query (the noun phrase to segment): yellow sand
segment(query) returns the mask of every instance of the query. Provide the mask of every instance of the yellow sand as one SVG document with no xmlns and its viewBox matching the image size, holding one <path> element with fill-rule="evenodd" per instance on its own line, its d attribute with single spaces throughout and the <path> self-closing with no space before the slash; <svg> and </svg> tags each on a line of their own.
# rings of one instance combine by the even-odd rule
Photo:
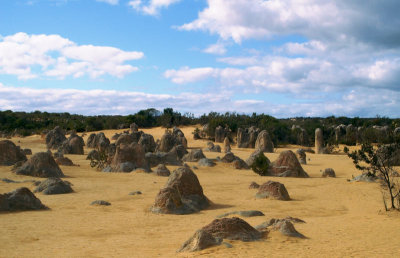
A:
<svg viewBox="0 0 400 258">
<path fill-rule="evenodd" d="M 149 210 L 159 190 L 165 183 L 167 178 L 144 173 L 102 173 L 92 169 L 83 155 L 68 155 L 78 167 L 60 167 L 73 185 L 74 193 L 70 194 L 46 196 L 40 193 L 35 195 L 51 209 L 47 211 L 32 211 L 0 214 L 0 257 L 187 257 L 198 256 L 223 257 L 344 257 L 395 257 L 400 255 L 400 216 L 393 212 L 384 213 L 379 185 L 372 183 L 351 183 L 346 180 L 359 173 L 345 155 L 315 155 L 307 153 L 308 165 L 302 165 L 311 178 L 281 178 L 261 177 L 249 170 L 234 170 L 227 164 L 219 164 L 212 168 L 201 168 L 195 170 L 206 195 L 213 203 L 210 209 L 189 215 L 159 215 L 150 213 Z M 307 224 L 294 224 L 298 231 L 305 235 L 309 239 L 294 239 L 282 236 L 277 232 L 271 233 L 265 240 L 254 242 L 227 241 L 234 245 L 232 249 L 222 246 L 215 247 L 194 253 L 177 254 L 176 251 L 196 230 L 209 223 L 218 215 L 235 210 L 260 210 L 267 216 L 263 217 L 244 218 L 248 223 L 255 226 L 271 218 L 280 218 L 291 216 L 305 220 Z M 284 184 L 293 200 L 289 202 L 254 198 L 256 190 L 247 188 L 252 180 L 260 184 L 269 180 L 275 180 Z M 11 139 L 23 148 L 31 148 L 34 152 L 45 151 L 45 144 L 39 135 L 23 138 Z M 189 147 L 206 147 L 206 141 L 200 140 L 194 141 L 192 135 L 194 127 L 182 128 L 188 140 Z M 0 167 L 0 177 L 17 180 L 38 179 L 13 174 L 10 167 Z M 33 191 L 34 187 L 31 183 L 8 184 L 0 181 L 0 193 L 8 192 L 25 185 Z M 321 178 L 320 170 L 330 167 L 334 168 L 338 178 Z M 233 152 L 245 160 L 253 150 L 249 149 L 238 149 L 234 147 Z M 92 201 L 101 199 L 111 202 L 111 207 L 89 206 Z M 162 128 L 143 130 L 159 139 L 164 132 Z M 279 153 L 288 148 L 278 148 L 274 154 L 266 154 L 270 160 L 275 160 Z M 213 158 L 224 154 L 205 152 L 206 157 Z M 138 189 L 144 194 L 132 196 L 127 193 Z M 117 131 L 104 131 L 109 138 Z M 289 148 L 295 151 L 296 145 Z M 175 168 L 169 165 L 171 171 Z"/>
</svg>

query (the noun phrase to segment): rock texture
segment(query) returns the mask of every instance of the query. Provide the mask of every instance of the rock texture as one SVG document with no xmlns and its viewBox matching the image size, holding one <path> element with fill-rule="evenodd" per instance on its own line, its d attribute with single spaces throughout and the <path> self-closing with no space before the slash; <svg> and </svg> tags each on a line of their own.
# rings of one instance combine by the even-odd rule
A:
<svg viewBox="0 0 400 258">
<path fill-rule="evenodd" d="M 74 165 L 71 159 L 68 158 L 63 156 L 59 156 L 61 157 L 57 157 L 55 160 L 58 165 L 69 166 L 74 166 Z"/>
<path fill-rule="evenodd" d="M 265 129 L 258 134 L 255 144 L 255 149 L 258 150 L 269 153 L 273 153 L 274 151 L 274 145 L 267 131 Z"/>
<path fill-rule="evenodd" d="M 215 128 L 215 142 L 222 143 L 225 137 L 225 131 L 223 127 L 221 126 L 219 126 Z"/>
<path fill-rule="evenodd" d="M 235 217 L 229 218 L 216 219 L 209 224 L 203 227 L 202 229 L 210 234 L 215 237 L 225 239 L 247 241 L 254 241 L 260 239 L 262 236 L 262 234 L 242 219 Z"/>
<path fill-rule="evenodd" d="M 199 251 L 213 246 L 220 245 L 222 241 L 222 239 L 220 238 L 216 238 L 211 234 L 204 230 L 197 230 L 194 235 L 186 241 L 185 242 L 177 252 L 190 252 Z"/>
<path fill-rule="evenodd" d="M 255 197 L 261 199 L 265 198 L 269 198 L 286 201 L 290 200 L 290 197 L 284 185 L 278 182 L 272 181 L 268 181 L 260 186 L 258 191 Z"/>
<path fill-rule="evenodd" d="M 13 165 L 18 162 L 22 161 L 26 161 L 27 159 L 26 155 L 21 151 L 20 147 L 15 145 L 12 141 L 8 140 L 4 140 L 0 141 L 0 165 L 3 166 L 9 166 Z"/>
<path fill-rule="evenodd" d="M 252 127 L 244 129 L 240 128 L 238 129 L 237 136 L 237 144 L 238 148 L 254 148 L 257 137 L 260 130 L 259 129 L 252 126 Z"/>
<path fill-rule="evenodd" d="M 315 131 L 315 153 L 318 154 L 323 154 L 324 152 L 324 146 L 323 133 L 321 129 L 319 128 L 318 127 Z"/>
<path fill-rule="evenodd" d="M 171 174 L 164 188 L 160 190 L 151 209 L 152 212 L 156 213 L 187 214 L 197 212 L 208 207 L 209 203 L 208 199 L 204 196 L 203 190 L 199 182 L 197 177 L 190 168 L 185 166 L 177 169 Z"/>
<path fill-rule="evenodd" d="M 66 140 L 64 141 L 58 150 L 58 152 L 65 154 L 73 154 L 82 155 L 84 154 L 84 150 L 83 148 L 85 144 L 83 138 L 74 133 L 70 135 L 70 137 Z"/>
<path fill-rule="evenodd" d="M 309 178 L 308 174 L 304 171 L 299 162 L 296 156 L 291 150 L 289 150 L 281 152 L 277 160 L 276 160 L 270 164 L 270 168 L 268 169 L 269 175 L 273 176 L 286 177 L 294 177 Z"/>
<path fill-rule="evenodd" d="M 298 158 L 300 164 L 307 164 L 306 157 L 306 153 L 304 149 L 297 149 L 296 152 L 296 154 Z"/>
<path fill-rule="evenodd" d="M 322 173 L 322 177 L 336 177 L 335 171 L 331 168 L 326 168 Z"/>
<path fill-rule="evenodd" d="M 59 178 L 49 178 L 40 183 L 34 191 L 35 192 L 41 192 L 46 195 L 63 194 L 70 193 L 74 191 L 71 187 L 71 183 L 67 181 L 64 181 Z"/>
<path fill-rule="evenodd" d="M 142 168 L 149 171 L 149 167 L 147 162 L 145 158 L 145 153 L 143 147 L 134 142 L 128 145 L 122 144 L 116 147 L 116 152 L 113 158 L 111 163 L 111 167 L 113 172 L 130 172 L 138 168 Z"/>
<path fill-rule="evenodd" d="M 214 143 L 210 142 L 209 143 L 208 141 L 207 146 L 208 147 L 204 148 L 204 151 L 209 152 L 221 152 L 221 147 L 218 145 L 214 145 Z"/>
<path fill-rule="evenodd" d="M 99 132 L 101 133 L 95 134 L 94 133 L 89 136 L 87 140 L 87 144 L 86 144 L 88 148 L 95 148 L 100 150 L 104 150 L 107 149 L 110 144 L 110 140 L 105 136 L 103 132 Z"/>
<path fill-rule="evenodd" d="M 187 162 L 197 162 L 201 159 L 206 158 L 201 149 L 194 149 L 192 150 L 182 158 L 182 161 Z"/>
<path fill-rule="evenodd" d="M 205 158 L 203 158 L 198 161 L 198 166 L 203 167 L 212 167 L 216 165 L 216 163 L 211 159 Z"/>
<path fill-rule="evenodd" d="M 253 181 L 253 182 L 250 183 L 249 188 L 250 189 L 259 189 L 260 187 L 260 185 Z"/>
<path fill-rule="evenodd" d="M 26 187 L 22 187 L 15 190 L 11 192 L 3 194 L 0 194 L 0 211 L 17 211 L 34 210 L 49 209 L 44 205 L 43 205 L 39 199 Z"/>
<path fill-rule="evenodd" d="M 66 139 L 65 134 L 62 129 L 58 126 L 55 127 L 55 128 L 47 133 L 45 137 L 46 145 L 48 149 L 58 149 L 63 143 Z"/>
<path fill-rule="evenodd" d="M 170 170 L 163 164 L 159 164 L 156 169 L 155 172 L 156 175 L 161 176 L 167 177 L 170 176 Z"/>
<path fill-rule="evenodd" d="M 35 154 L 27 161 L 20 167 L 16 169 L 15 173 L 19 175 L 25 175 L 39 177 L 64 177 L 64 175 L 52 156 L 52 155 L 47 152 L 40 152 Z"/>
<path fill-rule="evenodd" d="M 226 153 L 231 152 L 231 150 L 230 141 L 228 137 L 225 137 L 224 142 L 224 152 Z"/>
</svg>

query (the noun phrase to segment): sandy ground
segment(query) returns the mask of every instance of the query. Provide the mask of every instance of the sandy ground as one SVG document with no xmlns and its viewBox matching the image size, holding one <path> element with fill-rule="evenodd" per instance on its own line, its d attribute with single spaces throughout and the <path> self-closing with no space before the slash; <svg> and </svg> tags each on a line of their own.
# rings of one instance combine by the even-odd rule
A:
<svg viewBox="0 0 400 258">
<path fill-rule="evenodd" d="M 400 216 L 395 212 L 384 213 L 379 184 L 347 182 L 351 176 L 359 174 L 346 155 L 316 155 L 307 153 L 308 164 L 302 166 L 311 177 L 307 179 L 295 178 L 279 178 L 261 177 L 249 170 L 234 170 L 229 165 L 220 163 L 212 168 L 200 168 L 194 171 L 197 175 L 206 195 L 214 204 L 208 209 L 192 215 L 159 215 L 150 213 L 149 210 L 159 190 L 166 182 L 167 178 L 144 173 L 103 173 L 91 168 L 85 156 L 75 155 L 66 155 L 79 165 L 75 167 L 61 167 L 68 181 L 72 182 L 75 193 L 62 195 L 53 195 L 47 196 L 40 193 L 35 195 L 51 210 L 8 213 L 0 213 L 0 257 L 191 257 L 195 256 L 216 257 L 364 257 L 400 257 Z M 306 220 L 306 224 L 295 224 L 297 230 L 309 239 L 294 239 L 282 236 L 278 233 L 272 233 L 265 239 L 255 242 L 227 241 L 233 244 L 233 248 L 219 246 L 194 253 L 177 254 L 176 251 L 196 230 L 209 223 L 219 215 L 233 210 L 260 210 L 267 216 L 263 217 L 244 218 L 248 223 L 255 226 L 271 218 L 296 217 Z M 293 201 L 266 200 L 254 199 L 256 190 L 247 188 L 252 180 L 260 184 L 272 179 L 284 183 Z M 34 153 L 46 150 L 44 142 L 39 136 L 11 139 L 23 148 L 31 148 Z M 206 147 L 206 141 L 192 139 L 193 126 L 182 128 L 188 140 L 189 147 Z M 10 167 L 0 167 L 0 177 L 17 180 L 38 179 L 13 174 Z M 34 186 L 30 183 L 9 184 L 0 181 L 0 193 L 8 192 L 20 187 L 25 186 L 33 190 Z M 335 169 L 338 178 L 321 178 L 320 170 L 330 167 Z M 234 153 L 245 160 L 253 150 L 232 148 Z M 165 129 L 155 128 L 144 130 L 159 140 Z M 112 202 L 110 207 L 89 206 L 91 202 L 100 199 Z M 296 145 L 286 148 L 278 148 L 275 153 L 265 155 L 271 160 L 275 160 L 280 151 L 288 149 L 296 150 Z M 205 152 L 206 157 L 213 158 L 224 154 Z M 128 193 L 139 189 L 144 194 L 131 196 Z M 110 138 L 116 131 L 105 131 Z M 172 171 L 175 167 L 169 166 Z"/>
</svg>

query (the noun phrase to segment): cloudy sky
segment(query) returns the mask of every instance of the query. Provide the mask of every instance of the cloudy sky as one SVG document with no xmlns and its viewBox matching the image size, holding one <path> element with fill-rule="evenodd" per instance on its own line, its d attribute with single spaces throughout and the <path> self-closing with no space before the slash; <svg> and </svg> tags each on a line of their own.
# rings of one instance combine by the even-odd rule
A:
<svg viewBox="0 0 400 258">
<path fill-rule="evenodd" d="M 278 117 L 309 116 L 353 116 L 368 117 L 381 116 L 400 117 L 400 0 L 394 0 L 138 0 L 2 0 L 0 4 L 0 110 L 66 112 L 91 115 L 104 114 L 128 114 L 152 107 L 159 109 L 171 107 L 180 112 L 190 112 L 198 115 L 212 111 L 222 112 L 231 111 L 242 113 L 263 113 Z"/>
</svg>

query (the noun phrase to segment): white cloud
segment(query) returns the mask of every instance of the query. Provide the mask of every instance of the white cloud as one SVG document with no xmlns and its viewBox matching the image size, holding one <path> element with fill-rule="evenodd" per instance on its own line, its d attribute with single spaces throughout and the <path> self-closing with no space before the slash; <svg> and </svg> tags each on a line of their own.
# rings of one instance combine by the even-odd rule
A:
<svg viewBox="0 0 400 258">
<path fill-rule="evenodd" d="M 105 46 L 79 45 L 69 40 L 58 35 L 30 35 L 21 32 L 13 35 L 0 38 L 0 74 L 9 74 L 18 76 L 19 79 L 30 79 L 42 76 L 56 77 L 62 79 L 67 76 L 80 77 L 86 75 L 95 78 L 108 73 L 110 76 L 122 77 L 139 69 L 125 62 L 140 59 L 145 55 L 141 52 L 131 51 L 124 51 L 117 48 Z"/>
<path fill-rule="evenodd" d="M 227 51 L 225 45 L 221 43 L 217 43 L 209 46 L 205 49 L 204 48 L 203 52 L 211 54 L 222 55 L 226 53 Z"/>
<path fill-rule="evenodd" d="M 400 92 L 387 90 L 381 91 L 373 89 L 355 89 L 344 93 L 338 98 L 321 99 L 313 101 L 315 103 L 294 102 L 286 104 L 278 104 L 263 100 L 243 99 L 236 99 L 229 91 L 208 93 L 204 94 L 187 92 L 174 95 L 170 94 L 151 94 L 139 92 L 104 90 L 49 89 L 39 89 L 5 86 L 0 83 L 0 110 L 29 111 L 39 110 L 50 112 L 65 112 L 89 115 L 95 115 L 106 114 L 113 115 L 117 114 L 121 115 L 134 113 L 142 109 L 153 108 L 161 110 L 167 107 L 171 107 L 180 112 L 189 112 L 199 115 L 213 111 L 219 112 L 260 113 L 269 114 L 278 117 L 311 116 L 351 116 L 372 117 L 378 114 L 397 118 L 400 105 Z"/>
<path fill-rule="evenodd" d="M 97 0 L 95 1 L 107 3 L 111 5 L 117 5 L 119 2 L 119 0 Z"/>
<path fill-rule="evenodd" d="M 379 1 L 356 1 L 340 0 L 336 1 L 314 0 L 208 0 L 208 6 L 200 12 L 197 19 L 180 27 L 184 30 L 203 30 L 218 35 L 223 39 L 232 39 L 238 43 L 246 39 L 255 38 L 269 38 L 279 35 L 299 35 L 316 40 L 327 42 L 338 42 L 347 43 L 353 41 L 386 46 L 400 46 L 400 31 L 396 28 L 400 27 L 400 19 L 398 15 L 400 8 L 400 4 L 397 0 Z"/>
<path fill-rule="evenodd" d="M 146 1 L 142 0 L 133 0 L 128 2 L 128 5 L 132 8 L 146 15 L 149 15 L 154 16 L 158 15 L 161 9 L 166 8 L 173 4 L 180 2 L 182 0 L 150 0 Z"/>
</svg>

